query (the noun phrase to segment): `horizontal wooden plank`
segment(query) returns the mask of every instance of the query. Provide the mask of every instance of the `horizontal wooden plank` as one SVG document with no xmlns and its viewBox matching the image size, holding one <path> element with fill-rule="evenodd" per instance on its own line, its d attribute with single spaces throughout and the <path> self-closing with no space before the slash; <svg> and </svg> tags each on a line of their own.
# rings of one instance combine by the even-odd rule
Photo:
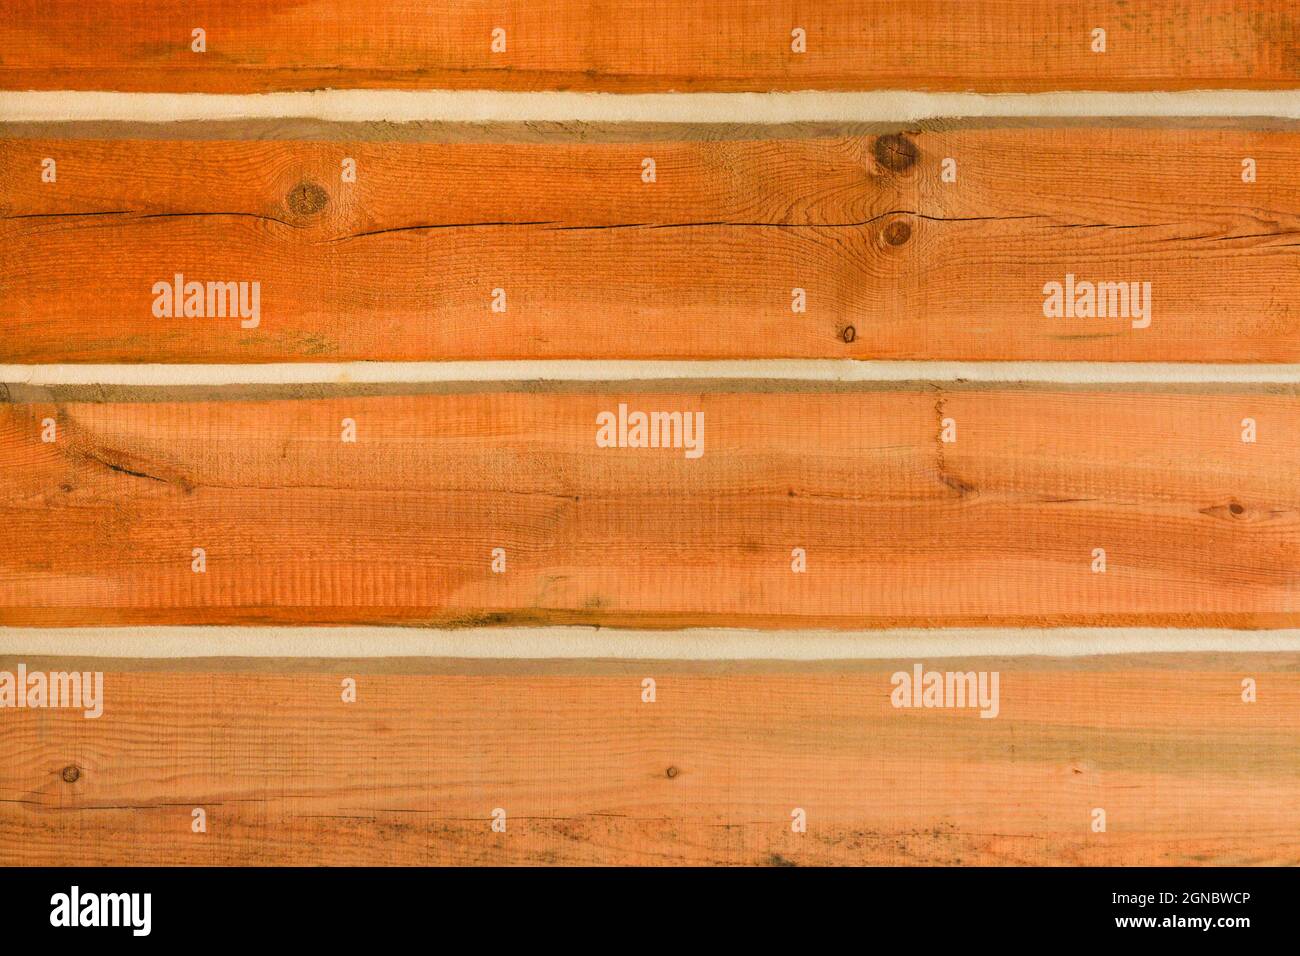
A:
<svg viewBox="0 0 1300 956">
<path fill-rule="evenodd" d="M 1241 387 L 1116 390 L 899 385 L 886 388 L 692 383 L 620 390 L 604 386 L 481 385 L 443 393 L 249 401 L 0 404 L 0 516 L 0 624 L 341 622 L 807 626 L 1094 624 L 1278 627 L 1300 624 L 1300 401 L 1291 389 Z M 660 421 L 661 447 L 636 447 L 635 413 L 680 413 L 680 426 Z M 347 419 L 355 423 L 356 443 L 342 442 Z M 504 551 L 505 571 L 493 571 L 494 548 Z M 205 551 L 205 570 L 193 569 L 194 548 Z M 806 571 L 795 573 L 796 549 L 805 549 Z"/>
<path fill-rule="evenodd" d="M 258 0 L 220 0 L 197 9 L 181 0 L 152 2 L 146 16 L 130 0 L 108 0 L 89 6 L 77 0 L 13 0 L 0 27 L 0 85 L 8 89 L 92 89 L 150 91 L 246 92 L 355 87 L 634 91 L 860 89 L 978 90 L 1275 88 L 1296 86 L 1300 28 L 1290 7 L 1270 0 L 1147 0 L 1137 5 L 1118 0 L 817 0 L 730 0 L 720 3 L 559 0 L 541 5 L 523 0 L 451 0 L 434 5 L 410 0 L 301 0 L 289 5 Z M 1104 51 L 1098 50 L 1096 29 L 1105 31 Z M 195 29 L 206 31 L 198 52 Z"/>
<path fill-rule="evenodd" d="M 832 669 L 739 674 L 713 664 L 683 667 L 652 662 L 536 674 L 503 662 L 471 672 L 373 673 L 289 669 L 112 671 L 103 675 L 103 716 L 89 720 L 73 709 L 0 709 L 7 758 L 0 763 L 0 863 L 7 865 L 194 864 L 836 864 L 1223 865 L 1300 863 L 1300 750 L 1295 745 L 1300 706 L 1299 657 L 1289 655 L 1060 660 L 1028 658 L 925 661 L 925 672 L 998 673 L 998 715 L 984 720 L 976 708 L 895 708 L 893 673 L 913 673 L 916 661 L 841 662 Z M 31 668 L 94 670 L 95 660 L 30 661 Z M 341 701 L 344 677 L 356 680 L 356 702 Z M 206 833 L 192 832 L 195 807 L 206 811 Z M 641 701 L 644 678 L 655 678 L 655 702 Z M 792 832 L 794 809 L 806 813 L 807 832 Z M 1256 682 L 1256 702 L 1241 699 L 1247 676 Z M 505 833 L 491 829 L 496 809 L 505 810 Z M 1098 809 L 1105 811 L 1105 832 L 1092 829 Z M 16 674 L 18 659 L 4 658 L 0 667 Z"/>
<path fill-rule="evenodd" d="M 13 137 L 0 142 L 0 362 L 240 362 L 366 360 L 798 357 L 876 359 L 1300 362 L 1300 244 L 1296 244 L 1300 134 L 1291 130 L 1084 126 L 931 129 L 893 133 L 813 132 L 796 137 L 589 143 L 189 141 Z M 243 314 L 207 296 L 210 283 L 258 283 L 256 311 L 250 284 Z M 1085 310 L 1083 284 L 1117 283 L 1097 316 Z M 185 282 L 199 282 L 198 308 L 185 313 Z M 344 159 L 356 161 L 357 182 L 342 182 Z M 1253 160 L 1258 180 L 1243 183 L 1243 158 Z M 41 181 L 46 158 L 56 161 L 56 182 Z M 656 183 L 642 182 L 645 158 L 656 163 Z M 1052 312 L 1052 282 L 1061 285 L 1060 311 Z M 946 160 L 955 162 L 956 182 L 943 181 Z"/>
</svg>

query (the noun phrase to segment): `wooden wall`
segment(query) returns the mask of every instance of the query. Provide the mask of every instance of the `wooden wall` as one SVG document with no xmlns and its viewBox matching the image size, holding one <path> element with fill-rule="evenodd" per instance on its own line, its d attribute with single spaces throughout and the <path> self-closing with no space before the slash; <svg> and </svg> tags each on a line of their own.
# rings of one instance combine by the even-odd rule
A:
<svg viewBox="0 0 1300 956">
<path fill-rule="evenodd" d="M 654 3 L 317 0 L 126 3 L 16 0 L 0 16 L 0 786 L 0 864 L 1250 865 L 1300 863 L 1300 242 L 1300 137 L 1287 96 L 1300 78 L 1300 21 L 1285 4 L 1252 0 Z M 999 680 L 993 706 L 899 707 L 897 677 L 919 668 Z M 15 704 L 18 672 L 104 673 L 103 712 Z M 258 636 L 268 657 L 138 654 L 138 642 L 187 623 Z M 362 624 L 484 640 L 482 626 L 511 628 L 501 656 L 394 655 Z M 483 123 L 430 114 L 397 124 L 360 91 L 463 93 L 490 115 Z M 632 629 L 712 628 L 697 660 L 647 658 Z M 287 624 L 343 628 L 355 657 L 280 654 Z M 640 93 L 726 93 L 692 122 L 666 122 Z M 533 625 L 590 627 L 603 652 L 555 657 Z M 1057 97 L 989 101 L 944 94 L 1102 91 L 1097 114 Z M 135 632 L 50 646 L 26 628 L 107 626 Z M 818 91 L 845 114 L 883 104 L 901 115 L 830 122 L 797 92 Z M 894 657 L 895 627 L 930 629 L 941 654 Z M 650 448 L 623 425 L 636 413 L 678 415 Z M 1144 91 L 1198 91 L 1214 115 L 1187 116 Z M 597 105 L 605 121 L 516 117 L 567 102 Z M 803 660 L 813 627 L 850 642 L 829 659 Z M 518 361 L 501 375 L 446 373 L 445 362 Z M 984 627 L 1032 641 L 1022 654 L 997 653 Z M 1059 628 L 1105 628 L 1086 656 Z M 770 104 L 800 103 L 807 120 L 764 122 Z M 245 282 L 249 312 L 208 305 Z M 1104 284 L 1105 311 L 1069 293 Z M 212 365 L 233 366 L 226 385 L 203 384 Z M 739 632 L 763 653 L 728 657 Z M 722 361 L 728 374 L 691 373 L 696 360 Z M 557 380 L 539 360 L 570 360 Z"/>
</svg>

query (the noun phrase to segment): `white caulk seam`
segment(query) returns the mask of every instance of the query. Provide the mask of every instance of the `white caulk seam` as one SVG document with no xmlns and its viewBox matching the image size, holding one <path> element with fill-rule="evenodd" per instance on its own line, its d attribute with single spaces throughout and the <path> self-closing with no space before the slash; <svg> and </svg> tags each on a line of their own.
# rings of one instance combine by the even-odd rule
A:
<svg viewBox="0 0 1300 956">
<path fill-rule="evenodd" d="M 1075 383 L 1086 384 L 1161 383 L 1300 384 L 1300 364 L 1206 364 L 1184 363 L 864 361 L 833 359 L 762 359 L 701 361 L 590 360 L 304 363 L 283 363 L 240 365 L 138 364 L 0 365 L 0 383 L 46 386 L 103 385 L 142 386 L 351 383 L 361 384 L 443 382 L 553 381 L 628 381 L 662 379 L 770 379 L 788 381 L 853 382 L 943 381 Z"/>
<path fill-rule="evenodd" d="M 586 627 L 495 628 L 448 630 L 366 626 L 344 627 L 161 626 L 157 627 L 0 628 L 0 654 L 124 658 L 372 658 L 581 659 L 705 661 L 754 660 L 798 661 L 1011 656 L 1077 657 L 1122 654 L 1300 652 L 1300 629 L 1261 630 L 1136 628 L 906 629 L 847 632 L 814 630 L 778 631 L 702 628 L 667 631 L 629 630 Z"/>
<path fill-rule="evenodd" d="M 948 117 L 1061 118 L 1110 117 L 1257 117 L 1300 118 L 1300 90 L 1274 91 L 1232 90 L 1158 92 L 1065 92 L 1014 94 L 936 93 L 904 91 L 837 92 L 815 91 L 752 93 L 665 93 L 515 92 L 476 90 L 339 90 L 262 94 L 132 93 L 97 91 L 29 91 L 0 93 L 0 122 L 100 120 L 150 122 L 298 117 L 336 121 L 559 122 L 701 122 L 756 123 L 909 121 Z"/>
</svg>

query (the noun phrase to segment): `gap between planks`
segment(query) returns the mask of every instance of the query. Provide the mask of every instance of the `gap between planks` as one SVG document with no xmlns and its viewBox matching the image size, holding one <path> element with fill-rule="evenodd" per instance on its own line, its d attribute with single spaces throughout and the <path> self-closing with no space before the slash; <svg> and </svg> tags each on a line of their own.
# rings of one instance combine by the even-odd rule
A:
<svg viewBox="0 0 1300 956">
<path fill-rule="evenodd" d="M 1234 90 L 1124 93 L 1088 92 L 1009 94 L 933 93 L 903 91 L 638 94 L 461 90 L 404 91 L 331 89 L 307 92 L 258 94 L 132 93 L 97 91 L 40 91 L 0 92 L 0 122 L 130 121 L 159 122 L 272 118 L 308 118 L 334 121 L 555 122 L 753 123 L 770 124 L 805 122 L 899 122 L 951 117 L 1101 118 L 1106 117 L 1255 117 L 1300 118 L 1300 90 L 1272 91 Z"/>
<path fill-rule="evenodd" d="M 28 656 L 127 659 L 393 659 L 397 658 L 538 661 L 782 662 L 786 664 L 993 657 L 1093 658 L 1143 655 L 1300 653 L 1300 629 L 1248 630 L 1205 628 L 992 628 L 896 629 L 850 632 L 811 630 L 763 631 L 747 629 L 698 628 L 664 631 L 571 626 L 446 629 L 368 626 L 324 627 L 156 626 L 148 627 L 0 627 L 0 656 Z"/>
<path fill-rule="evenodd" d="M 41 365 L 0 364 L 0 383 L 29 386 L 205 386 L 281 384 L 376 384 L 537 381 L 644 382 L 658 380 L 764 380 L 861 383 L 878 382 L 972 382 L 1077 384 L 1300 384 L 1300 364 L 1202 364 L 1196 363 L 867 361 L 848 359 L 752 359 L 704 361 L 668 360 L 560 360 L 229 364 L 83 364 Z"/>
</svg>

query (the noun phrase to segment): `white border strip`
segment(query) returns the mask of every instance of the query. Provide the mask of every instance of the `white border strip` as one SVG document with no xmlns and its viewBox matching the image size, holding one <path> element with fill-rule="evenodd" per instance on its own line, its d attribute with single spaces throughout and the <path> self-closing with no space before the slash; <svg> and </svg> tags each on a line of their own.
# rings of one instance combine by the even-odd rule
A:
<svg viewBox="0 0 1300 956">
<path fill-rule="evenodd" d="M 131 386 L 208 386 L 282 384 L 388 384 L 524 381 L 738 380 L 758 379 L 823 382 L 872 382 L 941 381 L 1074 383 L 1086 384 L 1163 383 L 1300 384 L 1300 364 L 1212 364 L 1176 363 L 867 361 L 826 359 L 792 360 L 788 359 L 707 361 L 573 360 L 313 363 L 283 363 L 240 365 L 139 364 L 113 365 L 0 365 L 0 383 L 42 386 L 112 385 Z"/>
<path fill-rule="evenodd" d="M 827 122 L 901 122 L 944 117 L 1257 117 L 1300 118 L 1300 91 L 1069 92 L 1022 94 L 927 93 L 903 91 L 831 92 L 621 94 L 562 92 L 326 90 L 307 92 L 259 94 L 197 94 L 58 91 L 0 92 L 0 122 L 102 120 L 152 122 L 191 120 L 310 118 L 333 121 L 556 122 L 762 123 Z"/>
<path fill-rule="evenodd" d="M 447 630 L 388 627 L 208 627 L 0 628 L 0 653 L 10 655 L 140 658 L 370 658 L 581 659 L 713 661 L 738 660 L 774 660 L 797 661 L 1010 656 L 1072 657 L 1127 654 L 1221 652 L 1300 652 L 1300 629 L 1249 631 L 1221 629 L 1112 628 L 884 630 L 878 631 L 769 631 L 695 628 L 678 631 L 623 630 L 587 627 L 492 628 Z"/>
</svg>

